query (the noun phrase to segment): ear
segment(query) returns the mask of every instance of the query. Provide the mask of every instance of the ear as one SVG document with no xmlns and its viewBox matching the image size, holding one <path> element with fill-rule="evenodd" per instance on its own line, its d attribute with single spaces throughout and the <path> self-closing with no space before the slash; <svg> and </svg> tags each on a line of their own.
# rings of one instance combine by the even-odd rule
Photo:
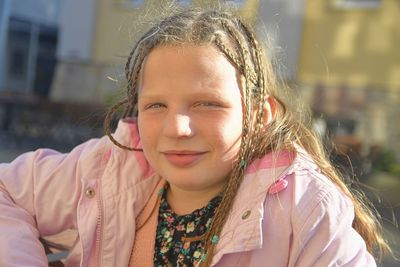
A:
<svg viewBox="0 0 400 267">
<path fill-rule="evenodd" d="M 270 96 L 269 96 L 265 102 L 263 106 L 263 123 L 265 126 L 272 122 L 275 117 L 276 113 L 276 102 L 274 98 Z"/>
</svg>

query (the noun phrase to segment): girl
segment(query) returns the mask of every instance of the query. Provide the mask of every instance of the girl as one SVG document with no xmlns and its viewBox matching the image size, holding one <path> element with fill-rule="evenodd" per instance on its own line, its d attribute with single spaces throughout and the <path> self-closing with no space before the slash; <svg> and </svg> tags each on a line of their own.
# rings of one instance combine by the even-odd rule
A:
<svg viewBox="0 0 400 267">
<path fill-rule="evenodd" d="M 378 256 L 388 248 L 380 233 L 380 227 L 373 214 L 356 195 L 351 193 L 327 159 L 316 136 L 295 115 L 282 98 L 270 64 L 252 30 L 239 19 L 224 12 L 187 10 L 164 19 L 147 32 L 137 43 L 130 54 L 126 67 L 128 86 L 127 98 L 111 109 L 105 120 L 107 137 L 88 141 L 66 154 L 44 149 L 22 155 L 11 163 L 0 165 L 0 266 L 47 266 L 47 261 L 38 237 L 54 234 L 70 228 L 78 229 L 78 238 L 66 262 L 67 266 L 349 266 L 375 266 L 373 251 Z M 124 104 L 126 109 L 114 135 L 108 125 L 115 112 Z"/>
</svg>

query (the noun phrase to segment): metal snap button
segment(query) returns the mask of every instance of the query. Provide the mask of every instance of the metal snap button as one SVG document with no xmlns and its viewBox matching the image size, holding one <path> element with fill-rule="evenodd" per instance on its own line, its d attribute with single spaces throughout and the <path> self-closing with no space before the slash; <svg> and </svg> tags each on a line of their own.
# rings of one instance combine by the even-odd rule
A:
<svg viewBox="0 0 400 267">
<path fill-rule="evenodd" d="M 251 212 L 252 211 L 249 210 L 245 211 L 242 215 L 242 219 L 244 220 L 248 218 L 250 216 Z"/>
<path fill-rule="evenodd" d="M 85 191 L 85 193 L 86 197 L 91 198 L 93 198 L 95 195 L 95 191 L 92 187 L 88 187 Z"/>
</svg>

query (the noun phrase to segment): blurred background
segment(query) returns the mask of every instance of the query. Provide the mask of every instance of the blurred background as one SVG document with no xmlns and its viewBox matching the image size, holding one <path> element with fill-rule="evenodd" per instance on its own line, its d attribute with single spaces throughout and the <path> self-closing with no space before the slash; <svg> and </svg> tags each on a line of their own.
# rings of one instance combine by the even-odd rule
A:
<svg viewBox="0 0 400 267">
<path fill-rule="evenodd" d="M 382 216 L 387 236 L 392 245 L 396 256 L 400 255 L 400 237 L 398 223 L 400 216 L 400 0 L 239 0 L 235 1 L 197 0 L 175 1 L 184 6 L 201 6 L 219 3 L 233 8 L 249 23 L 253 25 L 270 48 L 269 53 L 279 74 L 302 98 L 311 107 L 315 129 L 322 135 L 331 151 L 332 160 L 351 177 L 355 176 Z M 10 161 L 20 153 L 42 147 L 48 147 L 67 152 L 74 146 L 90 138 L 102 136 L 102 122 L 108 107 L 123 96 L 125 88 L 124 65 L 135 38 L 159 8 L 161 3 L 167 4 L 172 1 L 146 0 L 0 0 L 0 162 Z M 382 266 L 400 266 L 394 258 L 387 258 Z"/>
</svg>

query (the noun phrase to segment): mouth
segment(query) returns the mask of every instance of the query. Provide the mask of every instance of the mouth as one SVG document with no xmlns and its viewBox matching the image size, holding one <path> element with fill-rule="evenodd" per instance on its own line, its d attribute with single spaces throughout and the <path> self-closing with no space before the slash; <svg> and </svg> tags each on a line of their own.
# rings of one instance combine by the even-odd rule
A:
<svg viewBox="0 0 400 267">
<path fill-rule="evenodd" d="M 169 163 L 177 167 L 188 167 L 195 164 L 197 162 L 208 152 L 192 151 L 163 151 L 162 153 L 165 157 Z"/>
</svg>

